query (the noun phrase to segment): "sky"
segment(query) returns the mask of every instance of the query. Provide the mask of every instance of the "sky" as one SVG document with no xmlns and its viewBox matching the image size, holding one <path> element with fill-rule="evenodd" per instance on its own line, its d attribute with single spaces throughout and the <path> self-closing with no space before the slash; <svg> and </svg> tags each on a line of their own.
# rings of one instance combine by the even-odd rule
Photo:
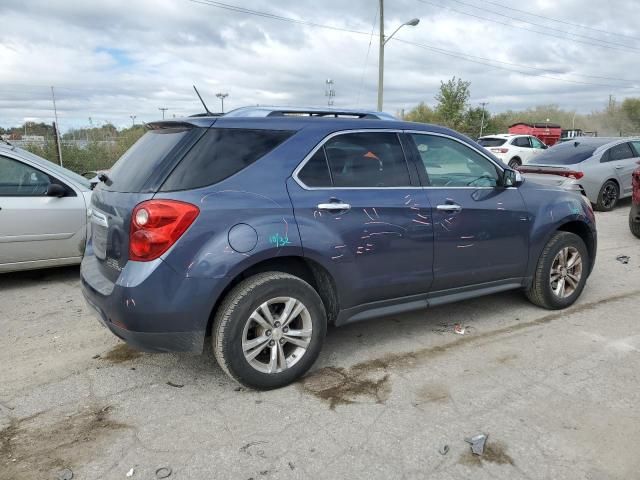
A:
<svg viewBox="0 0 640 480">
<path fill-rule="evenodd" d="M 332 78 L 335 90 L 334 107 L 375 109 L 377 101 L 379 0 L 127 0 L 82 1 L 60 0 L 0 0 L 0 127 L 19 126 L 25 121 L 54 121 L 51 85 L 54 89 L 61 130 L 98 125 L 111 123 L 119 127 L 137 123 L 161 119 L 163 107 L 169 119 L 204 111 L 191 87 L 196 84 L 212 112 L 222 108 L 216 93 L 228 93 L 224 110 L 250 105 L 326 106 L 325 81 Z M 384 0 L 385 34 L 413 18 L 421 19 L 417 27 L 405 26 L 385 46 L 384 110 L 394 114 L 422 102 L 432 105 L 441 81 L 455 76 L 471 82 L 471 106 L 485 102 L 492 113 L 552 103 L 584 114 L 605 107 L 610 94 L 619 100 L 640 94 L 640 0 Z"/>
</svg>

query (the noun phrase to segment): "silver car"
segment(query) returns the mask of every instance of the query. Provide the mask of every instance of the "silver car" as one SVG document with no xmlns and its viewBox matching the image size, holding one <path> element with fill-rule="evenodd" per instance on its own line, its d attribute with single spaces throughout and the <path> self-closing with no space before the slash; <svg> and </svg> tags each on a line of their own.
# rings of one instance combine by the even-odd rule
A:
<svg viewBox="0 0 640 480">
<path fill-rule="evenodd" d="M 0 143 L 0 272 L 4 272 L 76 264 L 80 263 L 84 252 L 89 226 L 87 211 L 91 197 L 91 186 L 89 181 L 83 177 L 26 151 L 11 145 Z"/>
<path fill-rule="evenodd" d="M 580 190 L 590 201 L 596 210 L 608 211 L 614 208 L 620 198 L 629 197 L 632 193 L 632 174 L 640 161 L 640 138 L 577 137 L 573 140 L 558 144 L 540 154 L 527 165 L 518 168 L 526 177 L 539 183 L 554 184 L 569 189 Z"/>
</svg>

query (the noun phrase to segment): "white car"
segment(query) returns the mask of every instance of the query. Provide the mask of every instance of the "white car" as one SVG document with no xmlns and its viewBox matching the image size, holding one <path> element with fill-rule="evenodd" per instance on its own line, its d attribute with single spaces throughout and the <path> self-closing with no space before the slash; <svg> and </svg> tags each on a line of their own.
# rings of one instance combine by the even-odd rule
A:
<svg viewBox="0 0 640 480">
<path fill-rule="evenodd" d="M 0 273 L 23 270 L 77 264 L 82 260 L 90 227 L 87 214 L 92 192 L 90 182 L 81 176 L 22 149 L 0 142 Z"/>
<path fill-rule="evenodd" d="M 534 136 L 528 135 L 506 134 L 496 134 L 494 135 L 484 136 L 478 139 L 479 144 L 486 148 L 511 168 L 515 168 L 521 165 L 529 163 L 534 157 L 548 148 L 544 143 Z"/>
</svg>

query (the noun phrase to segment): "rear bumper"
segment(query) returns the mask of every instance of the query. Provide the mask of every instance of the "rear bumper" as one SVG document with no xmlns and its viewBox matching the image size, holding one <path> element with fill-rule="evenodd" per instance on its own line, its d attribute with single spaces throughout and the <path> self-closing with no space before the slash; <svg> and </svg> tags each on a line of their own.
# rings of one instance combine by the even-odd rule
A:
<svg viewBox="0 0 640 480">
<path fill-rule="evenodd" d="M 83 294 L 87 302 L 96 313 L 101 323 L 117 336 L 139 350 L 154 352 L 202 352 L 209 317 L 218 294 L 215 287 L 220 282 L 210 279 L 196 279 L 180 276 L 162 260 L 154 262 L 128 262 L 114 284 L 100 273 L 100 266 L 95 256 L 90 254 L 85 257 L 81 265 L 81 281 Z"/>
</svg>

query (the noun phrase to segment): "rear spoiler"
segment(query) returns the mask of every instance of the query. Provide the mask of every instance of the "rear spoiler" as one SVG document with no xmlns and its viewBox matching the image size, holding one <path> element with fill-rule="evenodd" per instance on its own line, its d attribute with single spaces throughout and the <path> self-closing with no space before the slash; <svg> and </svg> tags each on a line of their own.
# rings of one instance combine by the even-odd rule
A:
<svg viewBox="0 0 640 480">
<path fill-rule="evenodd" d="M 211 126 L 215 123 L 216 119 L 209 117 L 190 117 L 186 118 L 173 120 L 166 120 L 146 123 L 145 125 L 146 129 L 151 130 L 178 129 L 189 129 L 198 127 L 207 128 Z"/>
</svg>

